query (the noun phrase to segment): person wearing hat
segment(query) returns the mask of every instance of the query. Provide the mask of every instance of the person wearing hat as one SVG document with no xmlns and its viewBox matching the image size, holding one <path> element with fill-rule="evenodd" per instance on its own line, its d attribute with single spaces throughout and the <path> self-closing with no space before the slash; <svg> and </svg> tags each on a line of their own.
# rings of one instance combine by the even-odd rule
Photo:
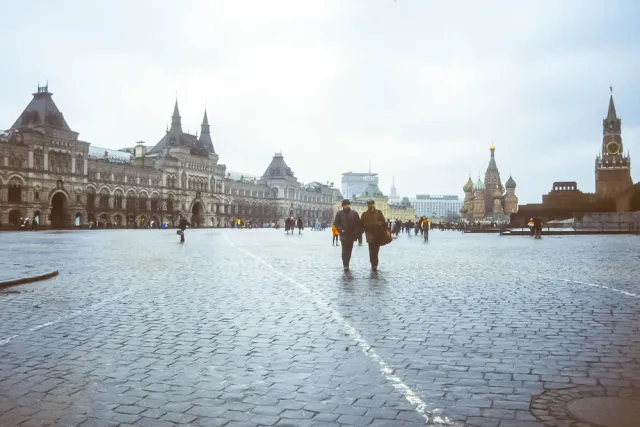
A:
<svg viewBox="0 0 640 427">
<path fill-rule="evenodd" d="M 362 234 L 362 225 L 361 220 L 357 212 L 351 209 L 350 200 L 344 199 L 341 204 L 343 209 L 337 213 L 334 222 L 334 223 L 340 235 L 342 251 L 342 259 L 344 271 L 348 273 L 354 243 L 358 236 Z"/>
<path fill-rule="evenodd" d="M 381 246 L 379 241 L 381 233 L 386 231 L 386 221 L 381 211 L 375 208 L 375 200 L 369 199 L 367 202 L 367 211 L 363 213 L 361 218 L 369 249 L 369 255 L 372 273 L 377 271 L 379 258 L 378 258 L 380 247 Z"/>
</svg>

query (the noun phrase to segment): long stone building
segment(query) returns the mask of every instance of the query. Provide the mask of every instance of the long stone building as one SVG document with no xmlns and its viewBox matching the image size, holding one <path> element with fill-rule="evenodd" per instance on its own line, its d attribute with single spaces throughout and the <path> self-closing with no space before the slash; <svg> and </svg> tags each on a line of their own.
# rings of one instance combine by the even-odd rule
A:
<svg viewBox="0 0 640 427">
<path fill-rule="evenodd" d="M 0 133 L 0 226 L 17 226 L 23 218 L 36 219 L 41 226 L 63 228 L 94 223 L 116 227 L 146 227 L 152 220 L 157 224 L 163 221 L 173 225 L 182 214 L 198 227 L 225 227 L 237 219 L 258 223 L 280 221 L 291 214 L 309 221 L 331 220 L 335 189 L 328 183 L 313 182 L 305 185 L 300 183 L 280 153 L 276 153 L 261 177 L 242 176 L 227 170 L 214 149 L 207 114 L 205 110 L 199 136 L 183 132 L 178 104 L 176 100 L 170 127 L 155 146 L 149 148 L 141 141 L 132 148 L 117 150 L 99 148 L 79 139 L 79 133 L 72 130 L 52 99 L 52 95 L 46 86 L 41 87 L 10 129 Z"/>
</svg>

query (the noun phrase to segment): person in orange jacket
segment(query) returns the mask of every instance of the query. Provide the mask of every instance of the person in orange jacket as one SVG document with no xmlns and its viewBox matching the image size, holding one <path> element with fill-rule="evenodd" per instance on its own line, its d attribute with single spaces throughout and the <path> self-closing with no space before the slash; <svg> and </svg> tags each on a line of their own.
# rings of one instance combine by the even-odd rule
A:
<svg viewBox="0 0 640 427">
<path fill-rule="evenodd" d="M 339 243 L 339 232 L 334 223 L 332 226 L 332 233 L 333 235 L 332 246 L 339 246 L 338 241 Z"/>
</svg>

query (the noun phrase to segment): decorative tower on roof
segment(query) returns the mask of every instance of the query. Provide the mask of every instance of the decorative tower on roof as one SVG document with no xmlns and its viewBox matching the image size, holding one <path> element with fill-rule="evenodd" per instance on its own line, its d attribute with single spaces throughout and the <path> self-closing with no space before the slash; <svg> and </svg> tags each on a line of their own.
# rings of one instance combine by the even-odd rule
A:
<svg viewBox="0 0 640 427">
<path fill-rule="evenodd" d="M 71 131 L 67 123 L 62 114 L 52 99 L 53 94 L 48 91 L 48 84 L 44 86 L 38 85 L 37 92 L 32 94 L 33 98 L 11 128 L 11 130 L 17 130 L 23 128 L 37 128 L 44 127 L 53 128 L 58 130 Z"/>
<path fill-rule="evenodd" d="M 605 198 L 613 198 L 630 188 L 633 185 L 630 171 L 630 157 L 623 154 L 623 143 L 621 135 L 621 120 L 617 115 L 612 94 L 612 87 L 610 87 L 610 96 L 607 116 L 603 121 L 603 137 L 601 147 L 601 154 L 596 159 L 595 165 L 596 195 Z"/>
<path fill-rule="evenodd" d="M 203 120 L 201 127 L 201 132 L 199 140 L 200 144 L 206 148 L 209 153 L 215 153 L 210 134 L 210 126 L 208 121 L 207 112 L 205 108 Z"/>
<path fill-rule="evenodd" d="M 173 112 L 171 126 L 170 131 L 177 133 L 182 133 L 181 122 L 181 117 L 179 112 L 178 101 L 177 99 L 176 99 Z"/>
</svg>

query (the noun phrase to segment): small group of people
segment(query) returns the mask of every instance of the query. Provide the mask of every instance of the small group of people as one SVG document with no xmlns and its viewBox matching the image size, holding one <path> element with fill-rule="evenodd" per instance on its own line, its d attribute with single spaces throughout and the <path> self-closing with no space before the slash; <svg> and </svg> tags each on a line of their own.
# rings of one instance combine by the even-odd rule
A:
<svg viewBox="0 0 640 427">
<path fill-rule="evenodd" d="M 285 219 L 285 234 L 289 234 L 290 231 L 292 235 L 297 227 L 300 235 L 303 229 L 304 231 L 304 223 L 301 217 L 300 218 L 299 216 L 297 220 L 293 219 L 295 218 L 291 216 Z"/>
<path fill-rule="evenodd" d="M 39 216 L 35 216 L 32 218 L 20 218 L 20 223 L 19 221 L 20 228 L 21 230 L 25 230 L 38 231 L 39 229 Z"/>
<path fill-rule="evenodd" d="M 379 251 L 381 246 L 385 245 L 391 241 L 391 237 L 388 230 L 386 221 L 381 211 L 375 208 L 375 202 L 372 198 L 367 201 L 367 211 L 363 212 L 361 218 L 356 211 L 351 209 L 351 203 L 349 199 L 344 199 L 341 204 L 342 210 L 337 213 L 334 222 L 333 229 L 334 231 L 333 244 L 337 244 L 339 238 L 342 249 L 342 256 L 343 268 L 345 272 L 349 272 L 350 268 L 350 262 L 355 241 L 361 240 L 364 232 L 369 248 L 369 257 L 372 272 L 377 272 L 379 260 Z"/>
<path fill-rule="evenodd" d="M 422 216 L 415 222 L 410 220 L 404 223 L 400 220 L 396 220 L 395 222 L 388 221 L 388 227 L 392 235 L 398 236 L 402 232 L 406 232 L 409 236 L 412 230 L 417 236 L 419 232 L 423 236 L 425 241 L 428 241 L 430 227 L 430 223 L 427 217 Z"/>
</svg>

